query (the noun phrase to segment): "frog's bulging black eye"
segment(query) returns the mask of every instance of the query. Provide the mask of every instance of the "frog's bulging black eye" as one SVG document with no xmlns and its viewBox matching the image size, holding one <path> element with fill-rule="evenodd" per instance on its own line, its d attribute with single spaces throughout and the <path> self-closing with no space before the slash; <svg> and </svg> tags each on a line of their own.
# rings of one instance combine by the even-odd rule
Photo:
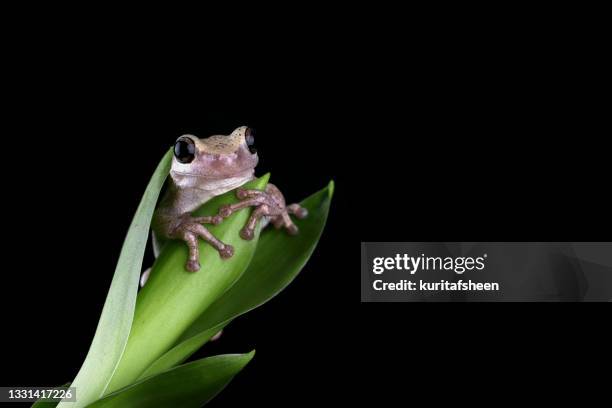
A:
<svg viewBox="0 0 612 408">
<path fill-rule="evenodd" d="M 250 152 L 254 155 L 257 151 L 257 150 L 254 145 L 255 145 L 255 130 L 251 128 L 247 128 L 245 132 L 245 139 Z"/>
<path fill-rule="evenodd" d="M 180 137 L 176 142 L 174 148 L 174 155 L 179 162 L 184 163 L 188 163 L 192 162 L 195 157 L 196 150 L 194 141 L 188 137 Z"/>
</svg>

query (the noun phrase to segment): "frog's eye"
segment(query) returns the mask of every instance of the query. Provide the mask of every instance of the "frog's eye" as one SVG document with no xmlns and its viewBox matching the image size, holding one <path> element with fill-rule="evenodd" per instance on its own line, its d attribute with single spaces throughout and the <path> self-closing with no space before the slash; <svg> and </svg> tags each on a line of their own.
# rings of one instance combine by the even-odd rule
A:
<svg viewBox="0 0 612 408">
<path fill-rule="evenodd" d="M 247 128 L 245 132 L 245 140 L 249 149 L 249 151 L 253 154 L 254 154 L 258 151 L 255 147 L 255 130 L 251 128 Z"/>
<path fill-rule="evenodd" d="M 174 155 L 179 162 L 184 163 L 188 163 L 192 162 L 195 157 L 196 149 L 194 141 L 190 138 L 185 136 L 181 136 L 176 142 L 174 148 Z"/>
</svg>

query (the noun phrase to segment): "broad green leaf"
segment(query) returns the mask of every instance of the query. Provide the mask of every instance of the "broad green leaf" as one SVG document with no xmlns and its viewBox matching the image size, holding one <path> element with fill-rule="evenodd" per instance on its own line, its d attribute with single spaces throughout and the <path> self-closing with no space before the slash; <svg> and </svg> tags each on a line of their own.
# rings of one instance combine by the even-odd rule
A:
<svg viewBox="0 0 612 408">
<path fill-rule="evenodd" d="M 162 159 L 152 177 L 142 198 L 129 229 L 121 251 L 117 265 L 92 343 L 82 366 L 72 384 L 78 391 L 78 402 L 61 402 L 58 407 L 82 407 L 100 398 L 103 394 L 117 366 L 126 347 L 134 313 L 139 279 L 151 220 L 159 194 L 170 169 L 172 154 L 170 149 Z"/>
<path fill-rule="evenodd" d="M 329 186 L 306 199 L 300 204 L 309 210 L 309 216 L 302 220 L 295 220 L 301 232 L 295 236 L 269 228 L 262 232 L 257 249 L 249 266 L 240 279 L 220 298 L 207 309 L 185 332 L 181 337 L 178 344 L 147 368 L 140 378 L 148 376 L 182 362 L 201 347 L 206 342 L 221 328 L 226 325 L 234 318 L 251 310 L 268 301 L 285 288 L 297 275 L 311 255 L 321 235 L 326 221 L 333 192 L 334 184 L 330 181 Z"/>
<path fill-rule="evenodd" d="M 132 383 L 156 360 L 170 349 L 176 342 L 182 333 L 217 299 L 240 278 L 250 262 L 256 247 L 259 235 L 259 227 L 252 241 L 243 240 L 237 232 L 245 225 L 252 209 L 243 209 L 233 214 L 218 225 L 206 226 L 218 239 L 235 247 L 234 255 L 228 259 L 222 259 L 216 250 L 200 239 L 200 257 L 201 269 L 196 273 L 188 272 L 185 268 L 188 252 L 185 243 L 177 240 L 169 241 L 163 248 L 153 266 L 149 280 L 138 296 L 131 333 L 124 354 L 106 392 L 107 394 Z M 195 212 L 196 216 L 217 214 L 220 205 L 238 202 L 234 190 L 215 198 L 206 203 Z M 264 189 L 267 183 L 269 174 L 243 185 L 247 188 Z"/>
<path fill-rule="evenodd" d="M 216 334 L 225 327 L 226 324 L 222 324 L 201 332 L 193 336 L 180 344 L 180 347 L 174 347 L 159 358 L 148 367 L 143 374 L 139 375 L 139 379 L 145 378 L 158 373 L 182 363 L 185 359 L 196 351 L 205 343 L 211 339 Z"/>
<path fill-rule="evenodd" d="M 209 401 L 223 389 L 237 373 L 241 371 L 253 357 L 254 351 L 250 353 L 239 355 L 223 355 L 206 358 L 168 370 L 138 382 L 105 397 L 89 406 L 93 408 L 152 408 L 179 407 L 183 408 L 200 407 Z"/>
</svg>

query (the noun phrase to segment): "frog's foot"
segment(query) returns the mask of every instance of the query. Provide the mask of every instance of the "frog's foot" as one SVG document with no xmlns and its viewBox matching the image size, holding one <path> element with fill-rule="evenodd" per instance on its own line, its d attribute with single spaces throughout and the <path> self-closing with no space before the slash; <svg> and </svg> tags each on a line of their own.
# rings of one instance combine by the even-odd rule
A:
<svg viewBox="0 0 612 408">
<path fill-rule="evenodd" d="M 239 210 L 248 207 L 255 207 L 245 226 L 240 230 L 240 236 L 246 240 L 251 240 L 254 236 L 254 231 L 258 221 L 264 216 L 269 218 L 276 228 L 286 228 L 291 235 L 297 234 L 298 230 L 288 214 L 293 214 L 299 218 L 303 218 L 307 216 L 307 210 L 297 204 L 286 206 L 284 197 L 278 188 L 272 184 L 268 184 L 265 191 L 242 189 L 236 190 L 236 195 L 241 201 L 235 204 L 222 206 L 219 211 L 219 215 L 225 218 Z"/>
<path fill-rule="evenodd" d="M 293 214 L 300 219 L 304 218 L 309 214 L 306 208 L 302 207 L 298 204 L 292 204 L 287 206 L 285 211 L 279 215 L 270 219 L 272 223 L 276 229 L 285 228 L 289 234 L 294 235 L 298 234 L 298 229 L 291 219 L 289 214 Z"/>
<path fill-rule="evenodd" d="M 195 272 L 200 269 L 199 256 L 199 247 L 198 238 L 202 238 L 218 251 L 220 256 L 225 259 L 231 257 L 234 252 L 233 247 L 218 240 L 203 224 L 212 224 L 217 225 L 222 221 L 222 217 L 215 215 L 216 216 L 196 217 L 186 216 L 174 230 L 173 235 L 185 241 L 188 247 L 189 253 L 186 265 L 186 269 L 191 272 Z"/>
</svg>

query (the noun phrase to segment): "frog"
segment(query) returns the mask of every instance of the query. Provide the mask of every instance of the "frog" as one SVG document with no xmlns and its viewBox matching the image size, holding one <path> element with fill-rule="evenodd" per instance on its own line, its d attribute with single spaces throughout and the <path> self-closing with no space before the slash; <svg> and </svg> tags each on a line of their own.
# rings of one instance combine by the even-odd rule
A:
<svg viewBox="0 0 612 408">
<path fill-rule="evenodd" d="M 198 272 L 201 268 L 199 245 L 200 238 L 211 245 L 222 259 L 231 258 L 234 254 L 233 246 L 220 240 L 209 231 L 206 225 L 217 225 L 237 211 L 252 206 L 252 212 L 239 234 L 243 240 L 253 240 L 258 222 L 264 228 L 271 224 L 277 229 L 282 229 L 291 235 L 299 234 L 299 230 L 290 216 L 305 218 L 308 214 L 307 209 L 296 203 L 287 205 L 284 196 L 278 187 L 269 182 L 263 191 L 243 188 L 244 184 L 255 178 L 255 170 L 259 160 L 255 142 L 255 130 L 247 126 L 240 126 L 227 135 L 213 135 L 203 139 L 191 134 L 185 134 L 177 138 L 173 148 L 173 155 L 167 188 L 154 213 L 152 221 L 152 231 L 155 257 L 159 254 L 161 243 L 167 240 L 181 240 L 187 245 L 188 253 L 185 269 L 190 272 Z M 221 206 L 216 214 L 207 216 L 194 216 L 192 212 L 213 198 L 233 190 L 239 202 Z M 141 285 L 145 284 L 148 277 L 148 270 L 141 279 Z"/>
</svg>

